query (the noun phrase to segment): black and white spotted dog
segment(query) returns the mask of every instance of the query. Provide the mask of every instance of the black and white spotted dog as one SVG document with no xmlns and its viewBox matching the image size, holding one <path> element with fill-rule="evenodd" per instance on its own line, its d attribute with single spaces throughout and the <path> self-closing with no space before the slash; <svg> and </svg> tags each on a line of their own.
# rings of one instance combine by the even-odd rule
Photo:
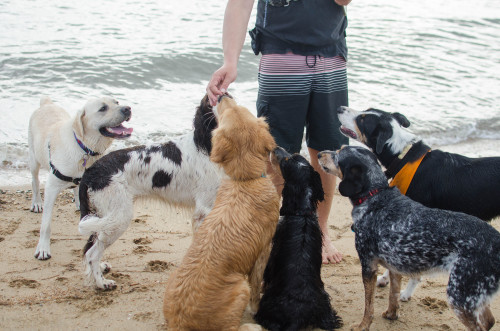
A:
<svg viewBox="0 0 500 331">
<path fill-rule="evenodd" d="M 304 157 L 298 154 L 291 155 L 279 147 L 273 151 L 271 159 L 274 168 L 281 174 L 285 181 L 282 193 L 283 200 L 280 212 L 281 217 L 273 239 L 272 250 L 264 274 L 264 291 L 255 320 L 267 329 L 272 330 L 286 330 L 290 331 L 313 327 L 330 330 L 342 327 L 342 321 L 330 304 L 330 298 L 321 279 L 322 251 L 322 236 L 316 212 L 318 203 L 324 199 L 324 194 L 319 174 L 313 168 Z"/>
<path fill-rule="evenodd" d="M 101 269 L 108 269 L 107 265 L 100 263 L 103 252 L 125 232 L 133 217 L 133 202 L 136 197 L 155 197 L 171 204 L 195 208 L 192 220 L 193 231 L 195 231 L 212 208 L 220 181 L 224 173 L 222 169 L 210 161 L 212 131 L 216 128 L 217 122 L 206 95 L 197 109 L 194 119 L 194 130 L 180 137 L 161 144 L 136 147 L 114 151 L 103 157 L 85 172 L 80 185 L 81 220 L 79 224 L 79 230 L 82 235 L 91 235 L 84 250 L 87 267 L 86 273 L 99 289 L 112 289 L 116 287 L 115 282 L 104 278 Z"/>
<path fill-rule="evenodd" d="M 319 161 L 325 171 L 335 175 L 342 179 L 339 188 L 341 194 L 350 198 L 353 205 L 353 224 L 352 228 L 355 233 L 355 245 L 361 262 L 366 304 L 363 320 L 356 330 L 368 330 L 373 318 L 374 309 L 373 304 L 378 263 L 390 269 L 390 286 L 389 309 L 382 315 L 388 319 L 397 319 L 398 302 L 401 275 L 412 276 L 439 271 L 448 272 L 450 276 L 447 288 L 448 302 L 462 323 L 470 330 L 489 330 L 495 322 L 489 307 L 491 299 L 498 290 L 500 279 L 500 233 L 487 223 L 475 217 L 462 213 L 426 207 L 404 195 L 397 189 L 388 186 L 386 177 L 373 153 L 362 147 L 343 147 L 337 152 L 324 151 L 319 153 Z"/>
<path fill-rule="evenodd" d="M 408 197 L 423 204 L 428 207 L 463 212 L 477 217 L 486 221 L 500 215 L 500 157 L 469 158 L 458 154 L 449 153 L 439 150 L 432 150 L 417 136 L 405 129 L 409 127 L 410 123 L 406 117 L 399 113 L 390 113 L 375 109 L 370 109 L 361 112 L 345 107 L 339 107 L 338 116 L 342 124 L 341 131 L 345 135 L 363 143 L 373 151 L 386 170 L 388 180 L 398 175 L 404 166 L 424 156 L 413 177 L 406 193 Z M 405 301 L 409 300 L 419 280 L 411 279 L 407 287 L 401 294 L 401 299 Z M 388 272 L 378 279 L 378 286 L 385 286 L 388 282 Z"/>
</svg>

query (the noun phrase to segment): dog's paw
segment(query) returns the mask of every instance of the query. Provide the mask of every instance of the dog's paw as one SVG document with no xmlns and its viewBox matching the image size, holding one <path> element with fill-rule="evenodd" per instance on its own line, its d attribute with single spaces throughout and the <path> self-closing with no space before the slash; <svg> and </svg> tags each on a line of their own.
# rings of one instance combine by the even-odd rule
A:
<svg viewBox="0 0 500 331">
<path fill-rule="evenodd" d="M 30 211 L 35 213 L 39 213 L 43 212 L 43 204 L 41 202 L 37 203 L 33 202 L 31 206 Z"/>
<path fill-rule="evenodd" d="M 113 290 L 117 288 L 116 282 L 112 280 L 105 279 L 103 278 L 102 284 L 98 285 L 99 288 L 103 290 Z"/>
<path fill-rule="evenodd" d="M 257 324 L 245 323 L 239 327 L 238 331 L 261 331 L 262 329 L 262 327 L 261 326 Z"/>
<path fill-rule="evenodd" d="M 111 264 L 110 264 L 106 262 L 101 262 L 100 266 L 101 270 L 102 273 L 105 274 L 109 273 L 111 270 Z"/>
<path fill-rule="evenodd" d="M 368 331 L 369 329 L 369 327 L 364 327 L 361 323 L 360 325 L 356 324 L 354 326 L 353 324 L 350 328 L 351 331 Z"/>
<path fill-rule="evenodd" d="M 39 243 L 38 245 L 35 252 L 34 257 L 38 259 L 39 260 L 47 260 L 51 258 L 50 249 L 51 248 L 43 248 Z"/>
<path fill-rule="evenodd" d="M 412 299 L 411 298 L 412 293 L 408 293 L 408 291 L 404 290 L 406 291 L 401 292 L 400 295 L 400 300 L 404 302 L 406 302 Z"/>
<path fill-rule="evenodd" d="M 398 318 L 398 316 L 397 311 L 393 311 L 391 312 L 387 311 L 383 313 L 382 316 L 383 317 L 389 320 L 397 320 Z"/>
<path fill-rule="evenodd" d="M 380 287 L 384 287 L 388 285 L 389 283 L 389 277 L 384 274 L 385 275 L 379 276 L 377 278 L 376 286 Z"/>
</svg>

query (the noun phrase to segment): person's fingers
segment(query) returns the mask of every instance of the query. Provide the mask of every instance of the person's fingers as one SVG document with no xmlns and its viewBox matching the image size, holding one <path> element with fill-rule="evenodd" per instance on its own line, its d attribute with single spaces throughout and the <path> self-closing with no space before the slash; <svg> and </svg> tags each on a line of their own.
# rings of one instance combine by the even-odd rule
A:
<svg viewBox="0 0 500 331">
<path fill-rule="evenodd" d="M 206 90 L 211 105 L 214 106 L 216 105 L 218 96 L 223 93 L 217 88 L 218 83 L 218 79 L 214 76 L 209 83 Z"/>
<path fill-rule="evenodd" d="M 206 91 L 208 96 L 209 100 L 211 106 L 215 106 L 217 102 L 217 96 L 213 93 L 211 88 L 207 87 Z"/>
<path fill-rule="evenodd" d="M 214 73 L 212 77 L 207 86 L 207 94 L 209 98 L 211 105 L 215 106 L 217 102 L 218 96 L 222 95 L 226 91 L 228 86 L 231 83 L 226 80 L 227 75 L 225 71 L 221 68 Z"/>
</svg>

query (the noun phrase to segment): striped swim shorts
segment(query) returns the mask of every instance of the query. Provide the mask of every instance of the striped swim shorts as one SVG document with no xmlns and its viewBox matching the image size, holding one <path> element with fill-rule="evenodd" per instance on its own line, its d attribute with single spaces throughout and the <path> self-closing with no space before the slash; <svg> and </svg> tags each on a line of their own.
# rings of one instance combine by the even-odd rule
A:
<svg viewBox="0 0 500 331">
<path fill-rule="evenodd" d="M 306 142 L 308 147 L 318 150 L 335 150 L 348 143 L 348 139 L 339 132 L 340 123 L 337 114 L 337 107 L 342 106 L 348 106 L 348 96 L 346 62 L 344 58 L 340 56 L 327 58 L 320 56 L 305 56 L 289 53 L 285 54 L 272 54 L 262 55 L 258 74 L 259 90 L 257 102 L 257 116 L 264 116 L 269 124 L 271 133 L 275 139 L 277 144 L 292 153 L 300 152 L 304 131 L 306 127 Z"/>
</svg>

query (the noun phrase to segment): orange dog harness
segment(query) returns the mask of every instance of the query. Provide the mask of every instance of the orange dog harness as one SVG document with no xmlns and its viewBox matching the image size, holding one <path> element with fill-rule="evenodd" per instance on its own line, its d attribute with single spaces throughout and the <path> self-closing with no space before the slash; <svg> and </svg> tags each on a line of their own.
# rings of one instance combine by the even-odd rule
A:
<svg viewBox="0 0 500 331">
<path fill-rule="evenodd" d="M 395 186 L 399 189 L 401 193 L 405 195 L 420 164 L 423 159 L 427 154 L 430 150 L 429 150 L 420 157 L 420 158 L 413 162 L 405 164 L 401 170 L 396 174 L 390 184 L 391 188 Z"/>
</svg>

